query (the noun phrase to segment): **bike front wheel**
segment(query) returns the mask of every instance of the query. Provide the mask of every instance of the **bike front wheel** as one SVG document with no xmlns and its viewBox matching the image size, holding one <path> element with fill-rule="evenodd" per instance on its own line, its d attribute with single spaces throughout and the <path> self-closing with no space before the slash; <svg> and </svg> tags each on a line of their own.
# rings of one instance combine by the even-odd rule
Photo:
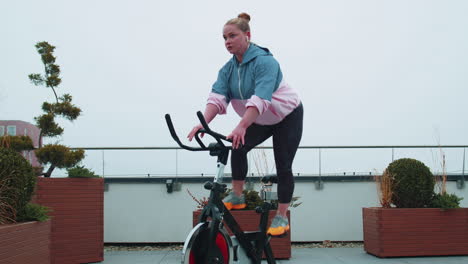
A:
<svg viewBox="0 0 468 264">
<path fill-rule="evenodd" d="M 215 241 L 215 246 L 210 249 L 208 248 L 209 234 L 210 233 L 209 222 L 200 223 L 191 231 L 184 244 L 182 260 L 182 264 L 227 264 L 232 263 L 232 258 L 233 254 L 232 249 L 232 241 L 225 229 L 218 229 Z"/>
</svg>

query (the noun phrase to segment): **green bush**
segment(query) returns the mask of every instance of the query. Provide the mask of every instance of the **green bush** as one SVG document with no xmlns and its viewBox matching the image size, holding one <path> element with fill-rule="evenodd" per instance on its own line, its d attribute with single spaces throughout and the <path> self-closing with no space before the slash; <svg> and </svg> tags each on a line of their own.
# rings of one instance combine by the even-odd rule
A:
<svg viewBox="0 0 468 264">
<path fill-rule="evenodd" d="M 13 216 L 18 212 L 22 211 L 28 202 L 31 200 L 37 180 L 32 167 L 28 161 L 17 152 L 14 150 L 6 148 L 0 148 L 0 181 L 3 187 L 0 196 L 4 203 L 8 203 L 15 212 L 10 212 Z"/>
<path fill-rule="evenodd" d="M 253 190 L 248 190 L 250 191 L 245 190 L 243 191 L 245 198 L 245 200 L 247 205 L 245 209 L 243 210 L 255 210 L 257 207 L 262 205 L 263 204 L 263 200 L 260 197 L 258 192 Z"/>
<path fill-rule="evenodd" d="M 0 180 L 0 225 L 15 222 L 16 215 L 16 211 L 14 207 L 13 206 L 15 203 L 15 199 L 12 197 L 8 197 L 4 195 L 6 192 L 13 189 L 12 187 L 7 184 L 9 184 L 8 180 L 10 179 L 8 178 L 4 178 Z"/>
<path fill-rule="evenodd" d="M 390 163 L 387 170 L 392 179 L 392 185 L 391 189 L 392 193 L 392 201 L 395 206 L 399 208 L 419 208 L 428 207 L 433 199 L 435 180 L 433 175 L 428 167 L 423 163 L 417 160 L 408 158 L 403 158 Z"/>
<path fill-rule="evenodd" d="M 28 150 L 33 150 L 34 148 L 32 139 L 28 136 L 5 136 L 0 136 L 0 142 L 4 142 L 6 140 L 9 144 L 9 148 L 19 152 L 19 151 Z"/>
<path fill-rule="evenodd" d="M 49 218 L 48 214 L 51 210 L 47 207 L 32 203 L 28 203 L 22 210 L 18 212 L 17 219 L 18 222 L 34 221 L 38 221 L 43 222 L 48 220 Z"/>
<path fill-rule="evenodd" d="M 99 178 L 99 176 L 97 175 L 92 171 L 88 169 L 83 166 L 75 166 L 77 167 L 72 167 L 74 168 L 67 169 L 68 175 L 68 177 L 73 178 Z"/>
<path fill-rule="evenodd" d="M 430 205 L 430 207 L 435 208 L 449 209 L 454 208 L 460 208 L 460 202 L 463 198 L 458 197 L 454 194 L 449 194 L 446 193 L 442 194 L 436 194 L 433 199 Z"/>
</svg>

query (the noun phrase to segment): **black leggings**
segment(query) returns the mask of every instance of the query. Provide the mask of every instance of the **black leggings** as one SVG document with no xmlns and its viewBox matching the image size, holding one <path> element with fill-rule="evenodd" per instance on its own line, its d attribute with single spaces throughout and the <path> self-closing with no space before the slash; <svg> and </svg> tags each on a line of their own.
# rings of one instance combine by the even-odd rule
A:
<svg viewBox="0 0 468 264">
<path fill-rule="evenodd" d="M 279 123 L 274 125 L 263 125 L 253 124 L 246 130 L 245 139 L 245 145 L 241 148 L 232 150 L 231 164 L 233 180 L 245 180 L 248 170 L 247 153 L 256 146 L 260 144 L 270 137 L 273 136 L 273 145 L 275 161 L 278 179 L 278 199 L 279 203 L 291 203 L 294 187 L 294 180 L 292 170 L 292 164 L 302 136 L 303 124 L 303 108 L 302 103 Z"/>
</svg>

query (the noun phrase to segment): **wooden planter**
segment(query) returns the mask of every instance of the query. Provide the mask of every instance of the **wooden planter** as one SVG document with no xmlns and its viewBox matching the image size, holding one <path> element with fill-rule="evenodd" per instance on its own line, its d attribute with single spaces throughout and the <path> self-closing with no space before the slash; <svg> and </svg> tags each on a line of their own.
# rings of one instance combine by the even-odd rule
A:
<svg viewBox="0 0 468 264">
<path fill-rule="evenodd" d="M 50 249 L 51 227 L 51 220 L 43 222 L 30 222 L 2 225 L 0 225 L 0 263 L 28 264 L 32 263 L 39 264 L 50 264 Z"/>
<path fill-rule="evenodd" d="M 461 255 L 468 255 L 468 208 L 451 209 L 445 210 L 434 208 L 363 208 L 364 251 L 376 256 L 381 257 L 422 256 Z"/>
<path fill-rule="evenodd" d="M 259 230 L 258 226 L 260 219 L 260 215 L 253 210 L 232 210 L 231 213 L 244 231 L 255 231 Z M 276 259 L 291 259 L 291 229 L 285 237 L 279 238 L 272 238 L 270 242 L 272 247 L 273 252 Z M 193 211 L 193 226 L 197 225 L 201 211 Z M 268 227 L 276 213 L 275 211 L 270 211 L 269 218 Z M 287 213 L 291 228 L 292 229 L 290 218 L 290 211 Z M 228 228 L 227 229 L 232 236 L 232 234 Z"/>
<path fill-rule="evenodd" d="M 35 198 L 35 202 L 53 209 L 50 214 L 52 218 L 51 249 L 51 263 L 56 264 L 64 264 L 100 262 L 104 260 L 103 222 L 103 210 L 104 182 L 102 178 L 42 178 L 38 178 Z"/>
</svg>

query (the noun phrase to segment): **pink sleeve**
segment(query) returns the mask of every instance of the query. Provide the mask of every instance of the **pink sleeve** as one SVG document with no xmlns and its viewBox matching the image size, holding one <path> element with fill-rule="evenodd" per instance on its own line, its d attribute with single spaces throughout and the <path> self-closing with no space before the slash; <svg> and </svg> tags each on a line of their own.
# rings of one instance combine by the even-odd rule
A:
<svg viewBox="0 0 468 264">
<path fill-rule="evenodd" d="M 250 106 L 256 107 L 259 112 L 260 116 L 261 115 L 268 110 L 268 109 L 271 104 L 271 102 L 267 100 L 265 100 L 255 95 L 254 95 L 247 101 L 246 108 Z"/>
<path fill-rule="evenodd" d="M 223 95 L 211 92 L 209 95 L 207 102 L 207 104 L 211 104 L 215 105 L 218 109 L 218 114 L 226 114 L 227 104 L 225 96 L 223 96 Z"/>
</svg>

